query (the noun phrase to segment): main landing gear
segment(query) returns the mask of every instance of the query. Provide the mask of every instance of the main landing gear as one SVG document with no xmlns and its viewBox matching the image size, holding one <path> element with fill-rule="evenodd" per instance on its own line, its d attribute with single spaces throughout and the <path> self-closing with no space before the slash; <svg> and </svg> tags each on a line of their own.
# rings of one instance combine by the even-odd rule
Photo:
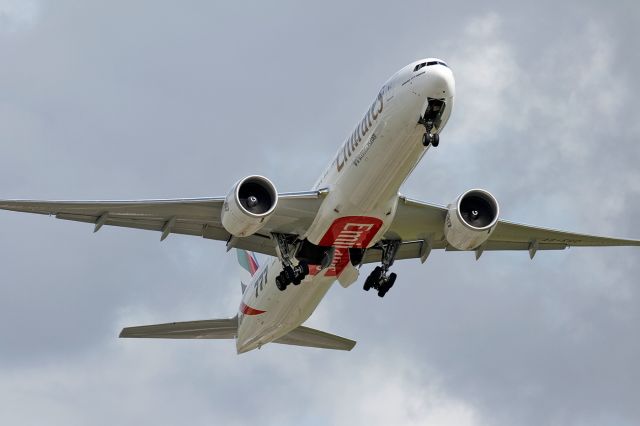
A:
<svg viewBox="0 0 640 426">
<path fill-rule="evenodd" d="M 294 257 L 293 254 L 296 248 L 295 241 L 292 242 L 288 235 L 280 234 L 273 234 L 277 244 L 280 254 L 280 258 L 282 262 L 283 269 L 275 279 L 277 288 L 281 291 L 285 291 L 289 284 L 299 285 L 304 278 L 309 274 L 309 267 L 307 262 L 301 261 L 295 266 L 293 262 Z"/>
<path fill-rule="evenodd" d="M 299 285 L 304 278 L 309 274 L 309 266 L 305 262 L 301 262 L 295 266 L 290 265 L 284 266 L 284 268 L 276 278 L 276 287 L 281 291 L 287 290 L 286 289 L 289 284 Z"/>
<path fill-rule="evenodd" d="M 400 241 L 394 240 L 389 240 L 380 242 L 382 250 L 382 266 L 377 266 L 367 278 L 364 283 L 363 290 L 368 291 L 372 288 L 377 290 L 379 297 L 384 297 L 394 284 L 397 277 L 396 273 L 386 274 L 394 261 L 398 249 L 400 245 Z"/>
</svg>

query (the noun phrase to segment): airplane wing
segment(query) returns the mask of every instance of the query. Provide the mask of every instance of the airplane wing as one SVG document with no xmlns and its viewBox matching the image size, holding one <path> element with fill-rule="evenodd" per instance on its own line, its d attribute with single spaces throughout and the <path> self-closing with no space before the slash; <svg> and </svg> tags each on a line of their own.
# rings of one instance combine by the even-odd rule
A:
<svg viewBox="0 0 640 426">
<path fill-rule="evenodd" d="M 220 215 L 224 197 L 211 198 L 119 201 L 56 201 L 0 200 L 0 209 L 49 215 L 57 218 L 94 224 L 94 233 L 104 225 L 126 227 L 160 232 L 162 240 L 172 233 L 198 236 L 227 242 L 232 236 L 222 227 Z M 444 234 L 445 207 L 401 197 L 393 223 L 385 235 L 385 239 L 398 239 L 403 240 L 395 259 L 424 258 L 431 249 L 456 250 L 447 244 Z M 531 257 L 539 250 L 561 250 L 571 246 L 639 246 L 640 241 L 585 235 L 525 225 L 499 220 L 497 227 L 489 239 L 482 247 L 482 251 L 503 250 L 528 250 Z M 234 240 L 232 246 L 276 257 L 275 246 L 270 237 L 271 232 L 302 235 L 312 223 L 327 190 L 279 194 L 278 204 L 272 216 L 263 229 L 251 236 Z M 367 250 L 362 263 L 378 262 L 381 254 L 378 250 Z"/>
<path fill-rule="evenodd" d="M 394 221 L 385 235 L 385 239 L 400 239 L 402 242 L 395 259 L 420 258 L 424 260 L 431 249 L 442 249 L 456 251 L 456 249 L 448 245 L 444 235 L 444 224 L 447 211 L 445 207 L 401 197 L 398 206 Z M 527 250 L 532 258 L 538 250 L 560 250 L 573 246 L 640 246 L 640 240 L 622 239 L 567 232 L 515 223 L 500 219 L 496 228 L 489 238 L 476 253 L 477 258 L 484 251 L 509 250 Z M 364 263 L 380 262 L 380 250 L 368 250 L 363 260 Z"/>
<path fill-rule="evenodd" d="M 42 201 L 20 200 L 0 200 L 0 209 L 49 215 L 61 219 L 90 223 L 94 224 L 94 233 L 104 225 L 126 227 L 160 232 L 162 241 L 171 233 L 199 236 L 205 238 L 224 241 L 228 241 L 231 236 L 221 225 L 221 210 L 225 197 L 210 198 L 121 201 Z M 276 257 L 275 246 L 270 238 L 270 233 L 303 234 L 311 224 L 327 191 L 323 190 L 279 194 L 277 207 L 267 224 L 257 233 L 251 236 L 234 240 L 233 247 L 244 249 Z"/>
</svg>

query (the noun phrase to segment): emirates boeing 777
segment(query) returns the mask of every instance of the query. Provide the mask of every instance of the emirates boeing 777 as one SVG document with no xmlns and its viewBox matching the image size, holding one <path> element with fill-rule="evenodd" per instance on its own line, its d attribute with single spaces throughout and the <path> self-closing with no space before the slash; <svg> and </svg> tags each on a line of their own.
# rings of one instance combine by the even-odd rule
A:
<svg viewBox="0 0 640 426">
<path fill-rule="evenodd" d="M 129 327 L 122 330 L 120 337 L 236 339 L 237 353 L 246 352 L 271 342 L 331 349 L 351 350 L 355 341 L 303 326 L 335 281 L 346 288 L 358 280 L 360 267 L 370 262 L 379 264 L 363 282 L 364 290 L 374 289 L 381 298 L 394 286 L 397 274 L 390 272 L 395 260 L 414 258 L 425 261 L 432 250 L 474 251 L 477 259 L 487 250 L 526 250 L 532 259 L 538 250 L 560 250 L 572 246 L 640 246 L 640 241 L 592 236 L 523 225 L 499 219 L 499 204 L 492 194 L 483 189 L 469 189 L 445 207 L 414 200 L 399 194 L 400 187 L 428 150 L 439 145 L 440 135 L 452 113 L 455 95 L 454 75 L 448 65 L 440 59 L 429 58 L 414 62 L 399 70 L 382 86 L 362 118 L 339 148 L 310 191 L 279 193 L 268 178 L 255 175 L 239 179 L 225 197 L 188 199 L 117 201 L 0 201 L 1 209 L 52 215 L 57 218 L 95 224 L 94 233 L 108 225 L 159 231 L 163 240 L 171 233 L 192 235 L 225 242 L 227 249 L 236 248 L 242 263 L 254 274 L 245 288 L 237 314 L 230 318 Z M 260 267 L 250 251 L 271 256 Z"/>
</svg>

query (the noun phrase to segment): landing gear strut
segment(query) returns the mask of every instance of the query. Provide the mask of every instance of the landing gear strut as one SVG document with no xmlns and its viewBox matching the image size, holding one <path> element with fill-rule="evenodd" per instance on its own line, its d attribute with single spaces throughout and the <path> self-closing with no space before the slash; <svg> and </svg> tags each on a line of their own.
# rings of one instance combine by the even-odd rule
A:
<svg viewBox="0 0 640 426">
<path fill-rule="evenodd" d="M 306 261 L 301 261 L 295 266 L 293 262 L 296 245 L 296 239 L 284 234 L 275 234 L 274 232 L 273 236 L 276 241 L 283 269 L 275 279 L 277 288 L 281 291 L 285 291 L 289 284 L 299 285 L 304 278 L 309 274 L 309 267 Z"/>
<path fill-rule="evenodd" d="M 389 240 L 380 242 L 382 250 L 382 266 L 377 266 L 367 278 L 364 283 L 363 290 L 368 291 L 372 288 L 377 290 L 379 297 L 384 297 L 394 284 L 397 277 L 395 273 L 387 274 L 394 261 L 398 249 L 400 245 L 400 241 L 396 240 Z"/>
</svg>

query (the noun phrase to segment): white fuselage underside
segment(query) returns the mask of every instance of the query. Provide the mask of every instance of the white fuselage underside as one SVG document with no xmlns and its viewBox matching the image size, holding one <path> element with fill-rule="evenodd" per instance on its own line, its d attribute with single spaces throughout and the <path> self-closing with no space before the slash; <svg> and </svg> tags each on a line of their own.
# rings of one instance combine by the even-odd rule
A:
<svg viewBox="0 0 640 426">
<path fill-rule="evenodd" d="M 428 105 L 428 99 L 444 99 L 446 106 L 439 128 L 435 129 L 439 134 L 450 116 L 455 92 L 453 76 L 449 68 L 440 64 L 424 67 L 414 73 L 415 65 L 429 60 L 425 59 L 411 64 L 399 71 L 385 84 L 360 123 L 338 151 L 329 166 L 315 184 L 314 189 L 327 188 L 328 193 L 312 225 L 301 238 L 307 238 L 311 243 L 338 247 L 333 266 L 321 271 L 314 271 L 299 285 L 290 285 L 284 292 L 277 289 L 274 278 L 283 270 L 279 258 L 271 258 L 259 268 L 244 294 L 239 314 L 237 349 L 239 353 L 255 349 L 284 335 L 308 319 L 333 283 L 348 268 L 353 268 L 346 257 L 340 260 L 340 250 L 349 247 L 370 247 L 381 239 L 393 220 L 398 200 L 398 190 L 428 149 L 421 141 L 426 128 L 417 122 Z"/>
</svg>

